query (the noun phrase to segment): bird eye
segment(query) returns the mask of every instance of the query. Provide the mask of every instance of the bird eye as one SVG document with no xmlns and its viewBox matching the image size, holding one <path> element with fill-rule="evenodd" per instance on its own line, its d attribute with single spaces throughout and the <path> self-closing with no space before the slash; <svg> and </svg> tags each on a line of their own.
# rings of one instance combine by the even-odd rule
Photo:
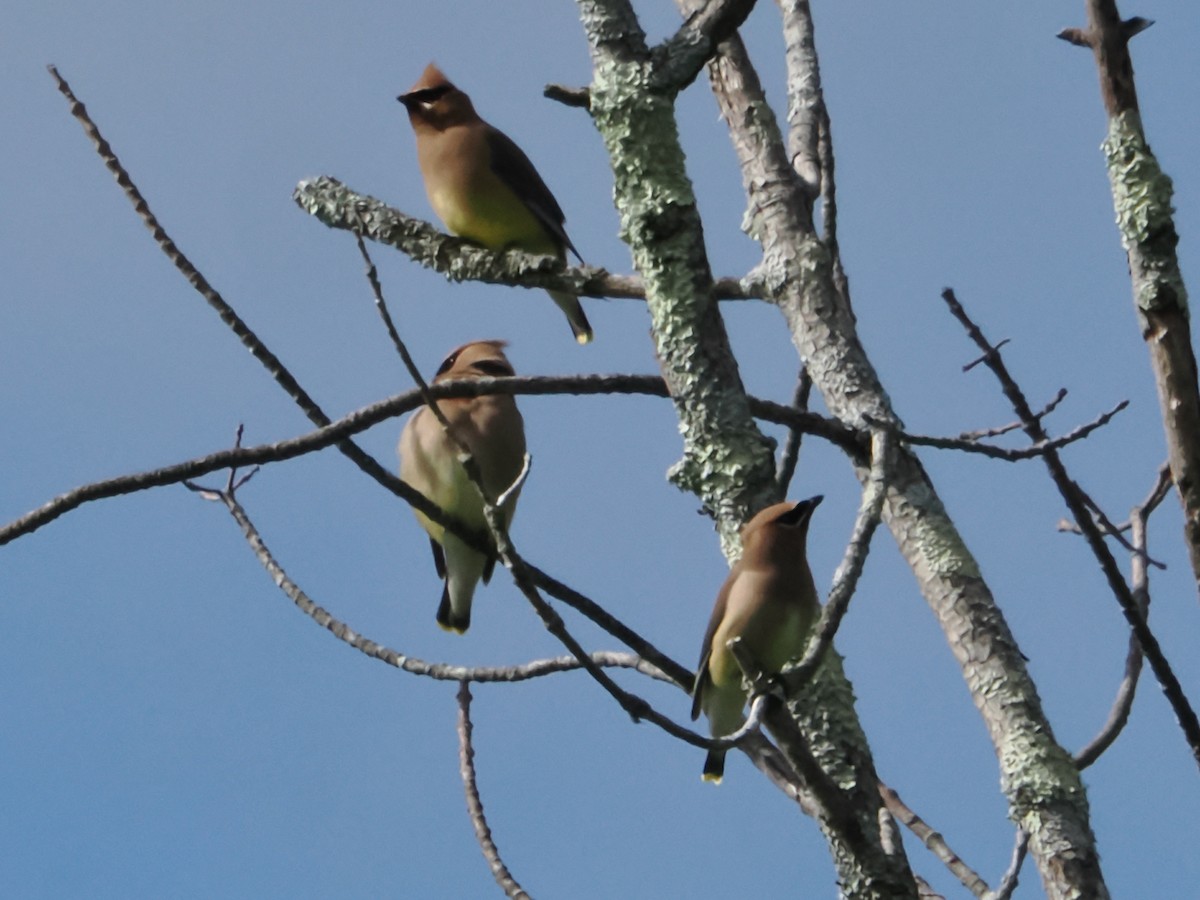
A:
<svg viewBox="0 0 1200 900">
<path fill-rule="evenodd" d="M 486 359 L 477 361 L 473 365 L 474 368 L 483 374 L 495 377 L 501 377 L 512 376 L 515 374 L 513 368 L 507 363 L 501 360 L 493 359 Z"/>
</svg>

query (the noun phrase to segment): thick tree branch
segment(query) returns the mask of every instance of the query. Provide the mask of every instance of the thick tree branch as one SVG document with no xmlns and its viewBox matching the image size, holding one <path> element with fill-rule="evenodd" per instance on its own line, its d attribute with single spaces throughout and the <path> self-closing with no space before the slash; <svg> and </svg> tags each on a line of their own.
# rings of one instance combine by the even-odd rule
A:
<svg viewBox="0 0 1200 900">
<path fill-rule="evenodd" d="M 1171 179 L 1163 172 L 1146 139 L 1140 112 L 1128 44 L 1131 38 L 1153 23 L 1140 17 L 1122 21 L 1115 0 L 1086 0 L 1088 28 L 1066 30 L 1060 37 L 1092 48 L 1099 73 L 1102 97 L 1108 118 L 1108 133 L 1103 146 L 1121 240 L 1127 257 L 1136 311 L 1156 382 L 1172 475 L 1185 515 L 1185 536 L 1196 586 L 1200 591 L 1200 386 L 1192 341 L 1186 289 L 1176 250 L 1179 239 L 1173 216 Z"/>
<path fill-rule="evenodd" d="M 921 589 L 940 622 L 990 734 L 1001 766 L 1001 781 L 1013 818 L 1031 828 L 1033 848 L 1048 894 L 1054 898 L 1107 896 L 1089 823 L 1085 790 L 1066 750 L 1056 743 L 1015 641 L 979 571 L 921 465 L 907 448 L 899 447 L 883 516 L 917 577 Z M 811 210 L 755 73 L 737 38 L 727 41 L 709 72 L 721 111 L 730 129 L 748 193 L 750 231 L 763 245 L 764 261 L 755 274 L 786 316 L 794 341 L 830 412 L 850 427 L 862 428 L 868 421 L 902 427 L 858 339 L 849 305 L 838 285 L 831 253 L 816 235 Z M 860 479 L 868 473 L 859 463 Z"/>
<path fill-rule="evenodd" d="M 656 80 L 662 89 L 677 93 L 691 84 L 703 70 L 704 66 L 714 55 L 719 44 L 738 30 L 754 7 L 756 0 L 706 0 L 687 16 L 677 33 L 652 51 L 658 70 Z"/>
<path fill-rule="evenodd" d="M 684 458 L 672 468 L 671 479 L 678 487 L 695 493 L 713 514 L 726 556 L 736 557 L 741 523 L 777 499 L 772 444 L 753 423 L 748 401 L 715 299 L 700 219 L 686 169 L 673 112 L 674 90 L 657 81 L 655 65 L 632 7 L 624 0 L 581 0 L 578 4 L 593 63 L 590 112 L 608 151 L 614 175 L 614 194 L 623 238 L 629 243 L 635 267 L 644 280 L 656 355 L 676 409 L 684 442 Z"/>
<path fill-rule="evenodd" d="M 425 221 L 407 215 L 370 196 L 357 193 L 334 178 L 323 176 L 299 182 L 292 195 L 298 206 L 329 227 L 346 230 L 380 244 L 398 249 L 420 264 L 444 275 L 449 281 L 474 281 L 520 287 L 564 290 L 583 296 L 645 300 L 645 288 L 640 276 L 616 275 L 595 267 L 566 267 L 553 257 L 535 255 L 516 250 L 493 252 L 469 241 L 443 233 Z M 713 283 L 718 300 L 744 300 L 758 297 L 752 283 L 725 277 Z"/>
</svg>

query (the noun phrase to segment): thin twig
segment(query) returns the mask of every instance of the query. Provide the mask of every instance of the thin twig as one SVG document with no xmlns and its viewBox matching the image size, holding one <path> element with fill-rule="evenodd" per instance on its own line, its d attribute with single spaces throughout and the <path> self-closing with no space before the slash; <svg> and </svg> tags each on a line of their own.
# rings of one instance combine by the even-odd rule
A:
<svg viewBox="0 0 1200 900">
<path fill-rule="evenodd" d="M 446 434 L 466 453 L 466 449 L 453 433 L 449 423 L 439 406 L 430 394 L 429 385 L 423 377 L 400 335 L 395 325 L 382 292 L 377 270 L 360 234 L 355 234 L 356 242 L 366 268 L 365 273 L 373 293 L 376 308 L 382 319 L 391 340 L 409 374 L 421 395 L 424 404 L 438 420 Z"/>
<path fill-rule="evenodd" d="M 468 667 L 430 662 L 413 657 L 366 638 L 313 601 L 290 577 L 268 548 L 236 495 L 217 489 L 205 489 L 225 505 L 261 565 L 279 589 L 300 611 L 348 645 L 367 656 L 410 674 L 446 681 L 517 682 L 582 668 L 581 662 L 573 657 L 561 657 L 531 661 L 520 665 L 497 667 Z M 638 657 L 625 653 L 599 652 L 590 656 L 595 665 L 610 668 L 630 668 L 655 679 L 670 683 L 674 681 L 655 666 Z"/>
<path fill-rule="evenodd" d="M 1082 498 L 1085 504 L 1092 512 L 1099 527 L 1103 533 L 1112 537 L 1129 552 L 1140 554 L 1146 562 L 1161 570 L 1166 570 L 1166 564 L 1152 559 L 1146 555 L 1144 547 L 1139 550 L 1135 541 L 1125 538 L 1124 532 L 1134 527 L 1132 519 L 1123 526 L 1116 525 L 1088 493 L 1081 490 Z M 1168 474 L 1168 487 L 1170 482 Z"/>
<path fill-rule="evenodd" d="M 777 468 L 776 478 L 779 496 L 786 496 L 797 465 L 802 442 L 803 430 L 793 427 L 788 429 L 786 440 Z M 802 366 L 798 377 L 791 405 L 797 412 L 807 412 L 813 384 L 806 367 Z"/>
<path fill-rule="evenodd" d="M 1088 422 L 1057 438 L 1047 438 L 1037 441 L 1026 447 L 1010 449 L 982 443 L 975 437 L 961 437 L 953 438 L 922 435 L 896 430 L 895 434 L 904 441 L 911 444 L 978 454 L 1004 461 L 1015 462 L 1038 458 L 1088 437 L 1092 433 L 1108 424 L 1114 417 L 1128 407 L 1129 401 L 1124 399 L 1111 409 Z"/>
<path fill-rule="evenodd" d="M 1136 636 L 1131 634 L 1125 662 L 1124 674 L 1106 722 L 1097 735 L 1073 757 L 1080 770 L 1090 766 L 1112 745 L 1127 723 L 1142 668 L 1143 654 Z M 1148 568 L 1149 558 L 1146 549 L 1148 519 L 1166 496 L 1171 484 L 1169 465 L 1162 465 L 1155 484 L 1146 500 L 1131 513 L 1133 539 L 1131 545 L 1131 584 L 1143 618 L 1148 618 L 1150 600 Z"/>
<path fill-rule="evenodd" d="M 1144 653 L 1177 719 L 1195 760 L 1200 766 L 1200 722 L 1157 640 L 1141 613 L 1137 599 L 1123 577 L 1101 531 L 1093 521 L 1077 485 L 1070 477 L 1056 450 L 1051 450 L 1042 456 L 1052 478 L 1085 538 Z M 951 290 L 947 288 L 942 295 L 951 312 L 962 324 L 973 341 L 983 350 L 986 363 L 998 380 L 1005 395 L 1020 419 L 1028 436 L 1036 442 L 1049 439 L 1040 423 L 1036 421 L 1023 393 L 1008 371 L 999 353 L 970 318 Z"/>
<path fill-rule="evenodd" d="M 1018 885 L 1020 872 L 1028 850 L 1030 835 L 1026 830 L 1018 828 L 1016 834 L 1012 856 L 1008 867 L 995 891 L 985 896 L 984 900 L 1010 900 Z"/>
<path fill-rule="evenodd" d="M 471 694 L 468 681 L 461 681 L 457 695 L 460 773 L 464 787 L 469 815 L 478 842 L 495 880 L 508 897 L 514 900 L 530 900 L 529 896 L 515 879 L 503 861 L 492 837 L 491 831 L 486 819 L 478 788 L 474 760 L 475 753 L 472 742 L 473 726 L 470 717 Z"/>
<path fill-rule="evenodd" d="M 1000 341 L 993 346 L 990 351 L 970 362 L 962 366 L 962 370 L 965 374 L 980 365 L 987 362 L 990 357 L 989 353 L 994 353 L 1004 346 L 1009 343 L 1011 339 L 1005 338 Z"/>
<path fill-rule="evenodd" d="M 996 428 L 964 432 L 959 435 L 959 439 L 963 440 L 972 441 L 988 438 L 998 437 L 1021 428 L 1023 424 L 1018 420 Z M 1068 396 L 1067 388 L 1060 388 L 1056 395 L 1039 412 L 1035 413 L 1035 418 L 1040 422 L 1048 415 Z"/>
<path fill-rule="evenodd" d="M 873 534 L 880 523 L 884 501 L 887 492 L 892 450 L 892 436 L 886 429 L 878 428 L 872 432 L 872 462 L 863 490 L 859 509 L 843 559 L 835 573 L 833 585 L 801 659 L 797 663 L 785 667 L 782 672 L 791 693 L 814 675 L 833 639 L 847 610 L 864 567 Z"/>
<path fill-rule="evenodd" d="M 887 808 L 893 816 L 912 832 L 926 847 L 975 897 L 982 898 L 987 896 L 989 889 L 985 881 L 951 849 L 941 833 L 931 827 L 903 801 L 895 790 L 881 781 L 879 785 L 879 792 Z"/>
</svg>

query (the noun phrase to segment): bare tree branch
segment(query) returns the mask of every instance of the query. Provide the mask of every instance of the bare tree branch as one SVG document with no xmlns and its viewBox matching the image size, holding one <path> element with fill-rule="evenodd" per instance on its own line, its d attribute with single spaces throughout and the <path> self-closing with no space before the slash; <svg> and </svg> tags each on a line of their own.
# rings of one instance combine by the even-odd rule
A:
<svg viewBox="0 0 1200 900">
<path fill-rule="evenodd" d="M 1131 633 L 1125 663 L 1125 671 L 1107 720 L 1097 735 L 1083 748 L 1075 754 L 1076 765 L 1081 769 L 1090 766 L 1112 745 L 1127 723 L 1135 694 L 1143 660 L 1142 648 L 1136 635 Z M 1133 594 L 1143 618 L 1147 619 L 1150 602 L 1146 529 L 1149 517 L 1165 497 L 1170 485 L 1170 468 L 1164 465 L 1159 472 L 1157 481 L 1146 500 L 1132 511 L 1131 518 L 1133 537 L 1131 548 L 1131 581 Z"/>
<path fill-rule="evenodd" d="M 530 900 L 529 896 L 511 874 L 501 857 L 486 819 L 478 788 L 474 763 L 475 752 L 472 744 L 473 727 L 470 717 L 471 694 L 468 681 L 460 682 L 457 698 L 458 709 L 457 728 L 459 743 L 460 774 L 463 782 L 469 815 L 478 842 L 495 880 L 508 897 L 514 900 Z"/>
<path fill-rule="evenodd" d="M 989 888 L 983 879 L 950 848 L 942 835 L 931 827 L 903 801 L 894 789 L 881 782 L 879 786 L 881 796 L 891 814 L 913 833 L 975 897 L 982 898 L 987 896 Z"/>
<path fill-rule="evenodd" d="M 1003 876 L 996 890 L 992 893 L 986 895 L 985 900 L 1010 900 L 1018 885 L 1020 872 L 1028 850 L 1030 835 L 1025 829 L 1018 828 L 1010 864 Z"/>
<path fill-rule="evenodd" d="M 552 83 L 545 86 L 542 96 L 563 104 L 569 107 L 590 110 L 590 89 L 571 87 L 565 85 Z"/>
<path fill-rule="evenodd" d="M 786 496 L 798 462 L 803 432 L 795 427 L 788 428 L 786 441 L 778 462 L 776 478 L 779 495 Z M 813 382 L 802 365 L 793 395 L 792 407 L 799 412 L 807 412 Z"/>
<path fill-rule="evenodd" d="M 238 525 L 249 546 L 264 569 L 283 594 L 295 604 L 298 609 L 337 638 L 363 654 L 407 673 L 443 681 L 517 682 L 583 668 L 583 662 L 573 657 L 560 657 L 504 667 L 467 667 L 426 661 L 410 656 L 369 639 L 335 617 L 312 600 L 290 577 L 268 548 L 234 492 L 206 488 L 209 498 L 222 503 Z M 655 666 L 636 656 L 620 653 L 600 652 L 591 654 L 590 659 L 595 665 L 606 668 L 630 668 L 655 679 L 670 683 L 675 681 Z"/>
<path fill-rule="evenodd" d="M 1042 457 L 1053 480 L 1084 536 L 1145 655 L 1178 721 L 1195 760 L 1200 766 L 1200 723 L 1181 686 L 1139 608 L 1137 600 L 1122 576 L 1101 531 L 1093 521 L 1079 487 L 1070 477 L 1056 450 L 1051 450 Z M 1004 394 L 1021 420 L 1028 436 L 1035 441 L 1047 440 L 1046 433 L 1034 416 L 1023 393 L 1008 371 L 1000 355 L 970 318 L 951 290 L 947 288 L 942 295 L 951 312 L 962 324 L 970 337 L 984 353 L 987 365 L 999 382 Z"/>
<path fill-rule="evenodd" d="M 872 433 L 872 464 L 862 495 L 859 509 L 843 559 L 835 573 L 832 587 L 801 659 L 793 665 L 786 666 L 782 673 L 791 695 L 810 679 L 821 664 L 826 651 L 830 646 L 847 610 L 864 567 L 871 540 L 880 522 L 884 503 L 889 486 L 889 475 L 893 460 L 892 436 L 883 428 Z"/>
<path fill-rule="evenodd" d="M 738 30 L 754 7 L 756 0 L 706 0 L 687 15 L 676 34 L 651 51 L 657 62 L 656 82 L 667 91 L 677 93 L 691 84 L 703 70 L 704 66 L 714 55 L 719 44 Z"/>
<path fill-rule="evenodd" d="M 1122 400 L 1111 409 L 1089 422 L 1079 426 L 1061 437 L 1036 441 L 1027 447 L 1012 449 L 982 443 L 976 438 L 955 438 L 921 435 L 894 429 L 895 434 L 906 443 L 978 454 L 1003 461 L 1016 462 L 1041 457 L 1051 452 L 1086 438 L 1095 431 L 1105 426 L 1117 415 L 1128 407 L 1130 401 Z M 1035 421 L 1041 418 L 1035 415 Z"/>
<path fill-rule="evenodd" d="M 989 438 L 998 437 L 1021 428 L 1023 424 L 1018 420 L 996 428 L 964 432 L 959 435 L 960 440 L 973 441 Z M 1035 413 L 1035 418 L 1040 422 L 1054 410 L 1068 395 L 1067 388 L 1060 388 L 1054 397 L 1039 412 Z"/>
</svg>

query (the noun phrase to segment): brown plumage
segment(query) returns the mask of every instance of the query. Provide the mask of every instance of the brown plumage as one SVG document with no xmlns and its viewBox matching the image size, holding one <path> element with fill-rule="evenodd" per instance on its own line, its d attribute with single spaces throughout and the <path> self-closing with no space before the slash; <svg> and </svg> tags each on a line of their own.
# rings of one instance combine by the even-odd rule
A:
<svg viewBox="0 0 1200 900">
<path fill-rule="evenodd" d="M 399 439 L 400 477 L 461 522 L 480 531 L 486 527 L 481 496 L 458 460 L 460 450 L 428 407 L 419 408 L 408 420 Z M 450 424 L 454 437 L 464 443 L 478 464 L 487 493 L 494 499 L 514 483 L 522 469 L 526 449 L 523 420 L 511 395 L 498 395 L 438 400 L 437 405 Z M 480 578 L 487 584 L 497 559 L 494 554 L 481 554 L 417 511 L 417 520 L 430 535 L 436 569 L 445 582 L 435 621 L 446 630 L 463 634 L 469 627 L 473 594 Z M 456 379 L 509 376 L 515 373 L 503 351 L 505 341 L 489 340 L 468 343 L 451 352 L 439 369 L 433 383 Z M 511 522 L 520 490 L 508 497 L 502 511 L 506 525 Z"/>
<path fill-rule="evenodd" d="M 397 98 L 405 107 L 416 136 L 418 159 L 430 204 L 450 232 L 494 250 L 515 248 L 564 260 L 567 250 L 580 257 L 565 230 L 565 214 L 529 159 L 512 140 L 478 116 L 469 97 L 450 82 L 432 62 L 413 87 Z M 582 344 L 591 341 L 593 332 L 575 294 L 547 291 L 566 315 L 577 341 Z"/>
<path fill-rule="evenodd" d="M 806 555 L 807 536 L 812 513 L 823 498 L 818 496 L 797 503 L 783 502 L 760 511 L 742 528 L 742 554 L 719 591 L 703 641 L 693 693 L 692 720 L 705 712 L 713 737 L 727 736 L 742 726 L 747 695 L 743 686 L 741 669 L 726 643 L 739 636 L 748 652 L 769 673 L 778 672 L 789 660 L 802 654 L 820 607 Z M 702 774 L 703 779 L 719 783 L 723 778 L 726 750 L 709 751 Z"/>
</svg>

